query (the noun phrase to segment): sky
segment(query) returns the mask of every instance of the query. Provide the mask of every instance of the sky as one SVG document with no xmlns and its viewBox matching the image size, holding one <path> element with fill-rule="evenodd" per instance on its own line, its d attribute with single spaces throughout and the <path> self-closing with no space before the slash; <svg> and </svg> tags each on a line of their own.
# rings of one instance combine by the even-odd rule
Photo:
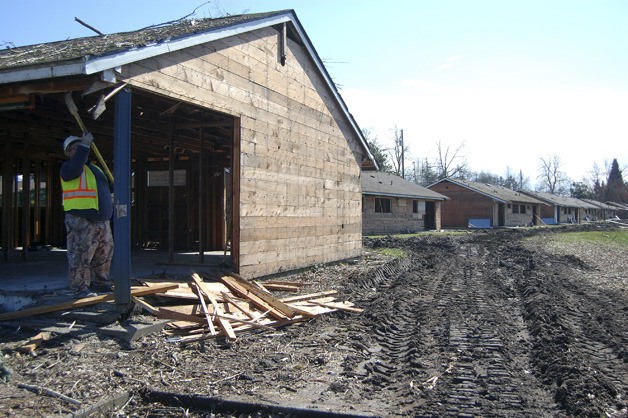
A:
<svg viewBox="0 0 628 418">
<path fill-rule="evenodd" d="M 75 21 L 75 16 L 104 33 L 124 32 L 178 19 L 191 14 L 198 18 L 293 9 L 358 125 L 376 139 L 382 148 L 393 147 L 393 129 L 402 130 L 407 149 L 406 168 L 414 161 L 437 158 L 437 143 L 451 152 L 462 145 L 461 154 L 471 170 L 503 176 L 522 173 L 535 187 L 541 160 L 559 157 L 563 173 L 576 182 L 588 177 L 595 164 L 602 169 L 616 158 L 627 178 L 628 157 L 628 0 L 611 0 L 248 0 L 179 1 L 165 0 L 52 1 L 46 0 L 1 0 L 0 47 L 29 45 L 91 35 L 95 33 Z"/>
</svg>

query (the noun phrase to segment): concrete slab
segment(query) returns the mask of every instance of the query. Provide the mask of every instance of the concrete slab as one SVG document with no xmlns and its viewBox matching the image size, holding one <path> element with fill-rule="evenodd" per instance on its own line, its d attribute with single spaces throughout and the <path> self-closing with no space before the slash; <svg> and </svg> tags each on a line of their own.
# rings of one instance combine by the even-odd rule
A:
<svg viewBox="0 0 628 418">
<path fill-rule="evenodd" d="M 51 291 L 67 288 L 69 284 L 67 278 L 67 255 L 65 249 L 52 247 L 33 250 L 24 253 L 18 249 L 9 252 L 7 260 L 0 260 L 0 297 L 8 292 Z M 171 260 L 169 253 L 161 251 L 143 250 L 131 252 L 131 277 L 148 277 L 152 275 L 177 276 L 191 276 L 194 272 L 209 274 L 215 271 L 230 269 L 230 256 L 228 252 L 226 256 L 223 251 L 205 252 L 203 263 L 199 262 L 199 253 L 175 253 Z"/>
<path fill-rule="evenodd" d="M 129 321 L 100 328 L 99 332 L 105 335 L 109 335 L 126 341 L 131 342 L 150 334 L 160 332 L 170 320 L 161 320 L 148 323 L 133 321 Z"/>
</svg>

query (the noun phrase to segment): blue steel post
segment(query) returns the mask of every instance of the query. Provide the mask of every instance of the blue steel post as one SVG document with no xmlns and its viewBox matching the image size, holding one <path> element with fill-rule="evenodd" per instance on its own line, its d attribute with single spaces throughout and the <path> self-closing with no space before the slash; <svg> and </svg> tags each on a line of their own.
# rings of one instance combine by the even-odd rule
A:
<svg viewBox="0 0 628 418">
<path fill-rule="evenodd" d="M 112 264 L 113 275 L 115 283 L 114 298 L 119 308 L 123 310 L 131 301 L 130 270 L 131 265 L 130 242 L 131 186 L 131 163 L 130 159 L 131 121 L 131 90 L 125 87 L 115 95 L 114 142 L 114 232 L 114 256 Z"/>
</svg>

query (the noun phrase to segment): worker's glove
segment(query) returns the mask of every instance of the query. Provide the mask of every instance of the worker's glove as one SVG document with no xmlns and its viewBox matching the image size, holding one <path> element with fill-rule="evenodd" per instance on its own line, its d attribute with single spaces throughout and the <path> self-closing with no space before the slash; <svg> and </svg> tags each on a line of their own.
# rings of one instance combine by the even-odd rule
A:
<svg viewBox="0 0 628 418">
<path fill-rule="evenodd" d="M 89 132 L 85 132 L 82 137 L 82 144 L 89 148 L 91 145 L 93 141 L 93 135 Z"/>
</svg>

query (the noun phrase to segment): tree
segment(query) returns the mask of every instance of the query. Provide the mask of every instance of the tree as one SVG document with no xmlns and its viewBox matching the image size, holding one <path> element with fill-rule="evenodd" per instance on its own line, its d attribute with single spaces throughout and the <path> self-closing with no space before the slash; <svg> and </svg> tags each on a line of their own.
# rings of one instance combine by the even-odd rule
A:
<svg viewBox="0 0 628 418">
<path fill-rule="evenodd" d="M 392 172 L 398 176 L 402 177 L 406 173 L 403 173 L 404 169 L 404 161 L 406 154 L 409 154 L 409 148 L 404 145 L 403 136 L 403 130 L 399 130 L 396 126 L 393 129 L 393 134 L 394 144 L 393 148 L 389 151 L 389 155 L 391 159 L 392 163 Z"/>
<path fill-rule="evenodd" d="M 621 203 L 628 201 L 628 187 L 624 181 L 623 176 L 616 158 L 612 162 L 606 185 L 605 196 L 605 200 Z"/>
<path fill-rule="evenodd" d="M 582 199 L 594 199 L 595 197 L 594 193 L 591 187 L 587 184 L 583 182 L 573 182 L 571 186 L 570 192 L 570 196 L 575 198 Z"/>
<path fill-rule="evenodd" d="M 553 155 L 546 158 L 542 158 L 540 159 L 538 180 L 537 189 L 546 192 L 553 194 L 566 194 L 568 183 L 569 185 L 569 180 L 562 170 L 562 164 L 560 159 L 557 155 Z"/>
<path fill-rule="evenodd" d="M 432 184 L 439 180 L 438 175 L 434 167 L 426 157 L 422 161 L 418 159 L 415 162 L 415 170 L 416 176 L 415 183 L 425 186 Z"/>
<path fill-rule="evenodd" d="M 372 135 L 372 131 L 369 129 L 363 129 L 362 131 L 371 152 L 376 161 L 380 171 L 385 172 L 391 172 L 391 167 L 387 160 L 385 149 L 382 148 L 378 142 L 377 137 Z"/>
<path fill-rule="evenodd" d="M 461 154 L 464 147 L 464 141 L 460 143 L 456 149 L 452 150 L 450 146 L 444 147 L 440 139 L 437 143 L 437 157 L 436 168 L 439 179 L 451 177 L 463 177 L 469 174 L 468 171 L 466 158 Z"/>
</svg>

